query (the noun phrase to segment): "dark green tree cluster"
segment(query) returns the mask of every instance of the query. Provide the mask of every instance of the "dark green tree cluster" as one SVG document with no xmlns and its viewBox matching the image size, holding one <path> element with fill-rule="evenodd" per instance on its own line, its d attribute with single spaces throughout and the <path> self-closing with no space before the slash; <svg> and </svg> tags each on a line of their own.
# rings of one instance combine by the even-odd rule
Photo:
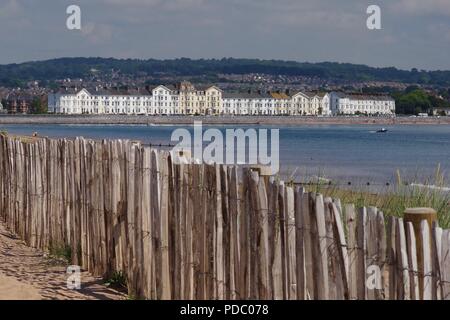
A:
<svg viewBox="0 0 450 320">
<path fill-rule="evenodd" d="M 396 102 L 396 114 L 416 115 L 420 113 L 427 113 L 431 115 L 433 108 L 450 108 L 450 102 L 446 100 L 436 96 L 428 93 L 423 90 L 416 87 L 409 87 L 403 92 L 399 92 L 393 93 L 393 97 L 395 98 Z"/>
<path fill-rule="evenodd" d="M 35 97 L 32 102 L 31 105 L 31 112 L 35 114 L 46 114 L 48 110 L 48 106 L 46 98 L 42 97 Z"/>
</svg>

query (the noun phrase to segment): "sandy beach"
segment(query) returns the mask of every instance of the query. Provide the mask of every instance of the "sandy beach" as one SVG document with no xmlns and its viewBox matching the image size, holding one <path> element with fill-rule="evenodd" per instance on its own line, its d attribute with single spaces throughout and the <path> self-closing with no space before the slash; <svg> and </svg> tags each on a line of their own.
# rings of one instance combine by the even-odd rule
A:
<svg viewBox="0 0 450 320">
<path fill-rule="evenodd" d="M 293 116 L 149 116 L 141 115 L 137 116 L 123 115 L 0 115 L 0 125 L 13 124 L 112 124 L 159 125 L 184 125 L 191 124 L 195 121 L 200 121 L 204 124 L 215 125 L 280 125 L 287 126 L 316 125 L 359 125 L 363 124 L 384 125 L 450 125 L 450 117 L 430 117 L 426 118 L 416 117 L 397 117 L 393 118 L 387 117 L 315 117 Z"/>
</svg>

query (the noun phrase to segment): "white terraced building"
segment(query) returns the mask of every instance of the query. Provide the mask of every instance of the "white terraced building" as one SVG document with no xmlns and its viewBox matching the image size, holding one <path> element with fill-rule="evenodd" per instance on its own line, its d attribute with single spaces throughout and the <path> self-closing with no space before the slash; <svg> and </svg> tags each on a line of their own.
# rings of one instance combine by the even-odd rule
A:
<svg viewBox="0 0 450 320">
<path fill-rule="evenodd" d="M 330 95 L 327 93 L 310 93 L 296 92 L 292 97 L 292 108 L 294 114 L 303 115 L 320 115 L 327 116 L 331 115 L 330 104 Z"/>
<path fill-rule="evenodd" d="M 82 90 L 72 89 L 65 90 L 57 93 L 48 95 L 48 112 L 62 114 L 155 114 L 153 107 L 153 97 L 147 92 L 136 92 L 129 90 L 124 91 L 118 90 L 105 90 L 101 89 L 89 90 L 83 88 Z"/>
<path fill-rule="evenodd" d="M 180 112 L 180 96 L 179 91 L 175 88 L 171 86 L 164 86 L 160 85 L 152 90 L 149 98 L 151 102 L 147 114 L 154 115 L 171 115 L 176 114 Z"/>
<path fill-rule="evenodd" d="M 392 98 L 384 96 L 372 96 L 352 95 L 340 93 L 318 93 L 279 91 L 250 91 L 230 93 L 226 93 L 216 86 L 195 86 L 188 82 L 183 82 L 177 85 L 162 85 L 152 88 L 139 89 L 119 88 L 106 88 L 82 89 L 72 88 L 61 90 L 48 96 L 48 109 L 50 113 L 63 114 L 115 114 L 138 115 L 280 115 L 321 116 L 364 113 L 371 114 L 395 114 L 395 102 Z"/>
<path fill-rule="evenodd" d="M 308 93 L 306 94 L 298 92 L 291 96 L 288 92 L 274 91 L 276 92 L 246 91 L 248 92 L 228 93 L 223 94 L 223 114 L 236 115 L 330 115 L 329 104 L 329 94 L 316 94 Z"/>
<path fill-rule="evenodd" d="M 395 115 L 395 100 L 391 97 L 384 95 L 349 94 L 337 92 L 331 92 L 331 111 L 333 115 L 353 115 L 357 114 L 372 115 Z"/>
<path fill-rule="evenodd" d="M 82 89 L 71 88 L 62 90 L 48 95 L 48 110 L 51 113 L 66 114 L 106 114 L 163 115 L 186 114 L 219 114 L 222 108 L 222 91 L 218 88 L 214 86 L 202 88 L 196 88 L 186 81 L 177 86 L 167 86 L 161 85 L 151 89 L 106 88 Z"/>
</svg>

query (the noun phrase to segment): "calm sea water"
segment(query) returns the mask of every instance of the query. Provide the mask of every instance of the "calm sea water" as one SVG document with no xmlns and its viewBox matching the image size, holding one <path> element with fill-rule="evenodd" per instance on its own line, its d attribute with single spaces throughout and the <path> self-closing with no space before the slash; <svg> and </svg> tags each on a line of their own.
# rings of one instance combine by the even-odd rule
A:
<svg viewBox="0 0 450 320">
<path fill-rule="evenodd" d="M 384 134 L 375 133 L 379 126 L 363 125 L 346 126 L 340 125 L 312 125 L 296 127 L 280 127 L 280 153 L 281 173 L 298 181 L 309 181 L 310 177 L 321 176 L 343 184 L 350 182 L 354 184 L 379 184 L 394 183 L 396 172 L 398 169 L 405 181 L 424 183 L 433 177 L 438 166 L 448 181 L 450 169 L 450 126 L 387 126 L 389 132 Z M 40 136 L 59 137 L 72 137 L 81 136 L 98 139 L 109 138 L 138 139 L 145 143 L 162 144 L 170 143 L 172 131 L 183 126 L 144 126 L 110 125 L 7 125 L 0 128 L 12 134 L 31 134 L 36 131 Z M 255 129 L 279 127 L 262 126 Z M 221 130 L 235 127 L 221 126 Z M 210 128 L 204 125 L 204 129 Z"/>
</svg>

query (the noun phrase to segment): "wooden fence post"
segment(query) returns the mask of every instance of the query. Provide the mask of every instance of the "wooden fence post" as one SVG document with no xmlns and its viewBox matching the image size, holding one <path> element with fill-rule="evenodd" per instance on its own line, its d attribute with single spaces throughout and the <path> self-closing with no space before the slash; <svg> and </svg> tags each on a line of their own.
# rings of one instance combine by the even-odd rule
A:
<svg viewBox="0 0 450 320">
<path fill-rule="evenodd" d="M 314 227 L 315 236 L 313 237 L 314 243 L 314 260 L 316 263 L 314 270 L 315 283 L 317 284 L 317 295 L 315 298 L 319 300 L 329 300 L 329 290 L 328 267 L 328 256 L 325 219 L 324 200 L 322 195 L 317 194 L 315 198 Z"/>
<path fill-rule="evenodd" d="M 398 299 L 405 300 L 410 300 L 410 287 L 409 272 L 407 251 L 406 242 L 406 236 L 405 232 L 403 219 L 398 219 L 398 222 L 396 226 L 396 241 L 397 263 L 398 271 L 397 273 L 398 277 L 397 282 L 397 295 Z"/>
<path fill-rule="evenodd" d="M 349 300 L 356 300 L 357 298 L 358 269 L 357 268 L 358 251 L 357 246 L 357 234 L 356 232 L 357 228 L 356 211 L 354 205 L 345 205 L 345 221 L 347 229 L 348 239 L 348 263 L 349 295 Z"/>
<path fill-rule="evenodd" d="M 389 296 L 389 300 L 395 300 L 397 296 L 397 284 L 396 280 L 397 272 L 397 256 L 395 240 L 396 229 L 397 219 L 393 216 L 389 217 L 389 222 L 387 226 L 387 251 L 386 256 L 388 263 L 389 279 L 388 277 Z"/>
<path fill-rule="evenodd" d="M 411 292 L 410 296 L 411 300 L 418 300 L 420 296 L 419 292 L 418 275 L 417 259 L 416 240 L 416 236 L 414 232 L 413 226 L 411 222 L 407 222 L 405 225 L 407 245 L 408 263 L 409 267 L 410 281 L 410 288 Z"/>
<path fill-rule="evenodd" d="M 424 258 L 422 253 L 424 249 L 422 239 L 419 235 L 421 234 L 421 222 L 426 219 L 429 230 L 428 235 L 431 235 L 431 228 L 436 220 L 437 222 L 437 214 L 435 210 L 430 208 L 407 208 L 404 213 L 404 221 L 412 223 L 416 237 L 417 261 L 417 265 L 419 272 L 419 285 L 420 299 L 423 299 L 424 285 L 423 281 L 424 277 Z M 431 240 L 430 243 L 431 246 Z"/>
<path fill-rule="evenodd" d="M 440 300 L 442 296 L 442 284 L 441 277 L 443 269 L 441 269 L 442 259 L 441 252 L 442 254 L 442 238 L 443 230 L 438 225 L 437 221 L 433 223 L 432 230 L 431 240 L 432 250 L 431 249 L 432 257 L 432 271 L 433 275 L 432 292 L 432 296 L 433 300 Z"/>
<path fill-rule="evenodd" d="M 441 252 L 442 259 L 442 263 L 441 267 L 442 273 L 441 277 L 442 283 L 442 300 L 450 300 L 450 230 L 444 230 L 442 236 L 442 254 Z"/>
<path fill-rule="evenodd" d="M 269 275 L 272 277 L 272 291 L 274 300 L 279 300 L 283 299 L 284 280 L 283 275 L 282 260 L 284 256 L 282 252 L 282 245 L 283 241 L 281 236 L 282 222 L 282 215 L 279 209 L 279 183 L 272 178 L 270 182 L 269 190 L 270 194 L 269 200 L 270 214 L 272 217 L 269 232 L 269 242 L 271 258 L 272 263 Z"/>
<path fill-rule="evenodd" d="M 330 204 L 330 209 L 332 214 L 333 222 L 333 230 L 334 240 L 336 244 L 337 251 L 336 252 L 338 262 L 336 267 L 340 269 L 335 271 L 336 273 L 340 274 L 339 284 L 338 289 L 339 289 L 337 299 L 343 299 L 347 300 L 350 298 L 349 279 L 349 259 L 347 242 L 345 236 L 344 226 L 340 212 L 339 208 L 340 206 L 340 202 L 334 202 Z"/>
<path fill-rule="evenodd" d="M 295 199 L 294 188 L 291 186 L 286 186 L 285 191 L 285 199 L 286 203 L 285 210 L 285 221 L 287 256 L 286 266 L 288 283 L 287 287 L 288 299 L 293 300 L 297 299 L 297 281 L 296 258 L 296 244 L 295 211 Z"/>
<path fill-rule="evenodd" d="M 367 296 L 366 283 L 366 272 L 367 268 L 366 264 L 367 244 L 367 236 L 366 238 L 367 230 L 367 211 L 365 207 L 359 209 L 357 221 L 357 227 L 356 231 L 357 237 L 357 274 L 357 296 L 358 300 L 366 300 Z"/>
<path fill-rule="evenodd" d="M 421 225 L 420 235 L 419 237 L 421 245 L 421 249 L 419 255 L 418 255 L 423 262 L 423 268 L 418 278 L 421 279 L 422 285 L 420 293 L 422 300 L 432 300 L 432 273 L 431 250 L 430 231 L 427 220 L 422 220 Z"/>
<path fill-rule="evenodd" d="M 296 187 L 295 192 L 295 220 L 296 234 L 295 232 L 296 246 L 295 248 L 296 252 L 296 268 L 297 290 L 297 294 L 296 298 L 299 300 L 305 300 L 305 276 L 304 253 L 305 250 L 304 245 L 304 233 L 303 208 L 302 204 L 304 193 L 305 193 L 304 189 L 300 187 Z"/>
</svg>

